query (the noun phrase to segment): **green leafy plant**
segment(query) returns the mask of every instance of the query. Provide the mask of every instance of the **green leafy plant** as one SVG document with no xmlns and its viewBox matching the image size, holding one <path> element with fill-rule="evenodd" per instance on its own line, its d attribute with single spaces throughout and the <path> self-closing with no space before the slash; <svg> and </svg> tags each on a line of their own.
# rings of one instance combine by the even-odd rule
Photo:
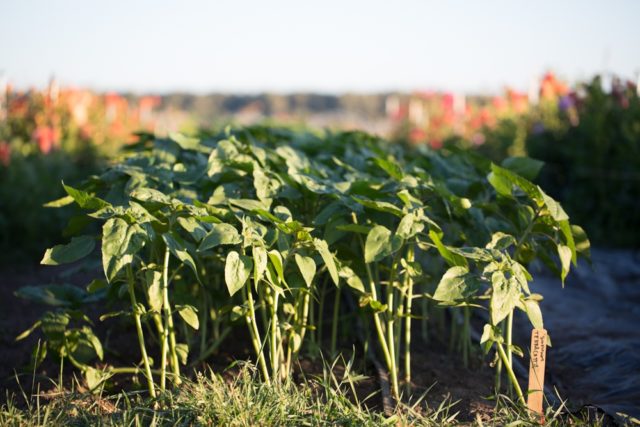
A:
<svg viewBox="0 0 640 427">
<path fill-rule="evenodd" d="M 103 316 L 127 315 L 133 320 L 141 356 L 141 368 L 104 368 L 104 378 L 115 373 L 143 373 L 151 397 L 167 389 L 167 378 L 174 384 L 182 382 L 181 365 L 206 359 L 237 325 L 246 326 L 262 380 L 273 385 L 287 381 L 301 353 L 315 355 L 320 348 L 335 355 L 340 345 L 373 339 L 365 333 L 360 338 L 347 319 L 357 319 L 373 338 L 389 372 L 393 397 L 400 401 L 403 382 L 407 398 L 411 393 L 411 354 L 415 335 L 414 320 L 421 319 L 422 337 L 426 337 L 430 316 L 443 327 L 450 317 L 451 337 L 467 365 L 474 350 L 470 331 L 471 315 L 489 313 L 482 341 L 486 352 L 495 346 L 499 369 L 504 366 L 517 393 L 522 400 L 512 366 L 512 355 L 521 351 L 512 341 L 513 310 L 524 310 L 535 327 L 543 326 L 538 295 L 529 291 L 527 265 L 537 258 L 558 272 L 563 282 L 573 262 L 589 248 L 582 229 L 571 224 L 563 208 L 529 180 L 539 171 L 539 162 L 524 158 L 510 158 L 499 166 L 473 154 L 456 151 L 407 150 L 361 132 L 319 135 L 293 132 L 277 128 L 251 127 L 200 138 L 176 134 L 167 139 L 143 137 L 123 159 L 79 188 L 64 186 L 68 196 L 48 204 L 54 208 L 74 203 L 86 212 L 86 222 L 77 223 L 70 243 L 49 249 L 42 262 L 48 265 L 90 259 L 95 241 L 99 240 L 105 280 L 89 290 L 108 289 L 104 297 L 124 309 Z M 91 234 L 90 222 L 103 229 L 99 235 Z M 325 301 L 330 294 L 334 296 L 332 308 Z"/>
</svg>

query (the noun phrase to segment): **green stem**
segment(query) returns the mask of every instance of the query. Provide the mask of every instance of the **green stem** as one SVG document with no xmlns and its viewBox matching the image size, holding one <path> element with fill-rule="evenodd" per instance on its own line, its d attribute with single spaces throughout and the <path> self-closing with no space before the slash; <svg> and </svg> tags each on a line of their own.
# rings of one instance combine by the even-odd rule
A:
<svg viewBox="0 0 640 427">
<path fill-rule="evenodd" d="M 169 349 L 174 384 L 178 385 L 181 383 L 179 361 L 177 355 L 175 329 L 172 315 L 172 311 L 169 299 L 168 287 L 169 283 L 169 278 L 168 273 L 169 267 L 170 251 L 166 247 L 163 268 L 163 311 L 165 324 L 164 329 L 168 337 L 169 345 L 168 351 Z M 165 357 L 165 364 L 166 362 L 166 355 Z"/>
<path fill-rule="evenodd" d="M 255 310 L 253 297 L 250 286 L 246 286 L 243 295 L 245 302 L 247 302 L 249 309 L 248 315 L 244 316 L 251 336 L 252 343 L 258 359 L 258 364 L 262 372 L 265 382 L 270 383 L 270 376 L 267 367 L 262 348 L 260 336 L 255 317 Z"/>
<path fill-rule="evenodd" d="M 341 297 L 341 288 L 337 287 L 335 291 L 335 295 L 334 300 L 332 321 L 331 330 L 330 353 L 331 357 L 334 358 L 338 355 L 336 354 L 337 346 L 337 334 L 339 318 L 340 307 Z"/>
<path fill-rule="evenodd" d="M 405 273 L 406 299 L 404 342 L 404 350 L 405 352 L 404 357 L 405 389 L 408 398 L 411 393 L 411 340 L 412 312 L 413 290 L 413 280 L 407 270 Z M 407 262 L 412 263 L 415 258 L 415 249 L 413 245 L 411 245 L 408 250 L 407 257 Z"/>
<path fill-rule="evenodd" d="M 512 352 L 513 354 L 512 345 L 512 340 L 513 318 L 513 309 L 509 314 L 507 318 L 506 324 L 505 335 L 506 353 L 508 365 L 512 367 Z"/>
<path fill-rule="evenodd" d="M 470 311 L 469 307 L 464 307 L 463 310 L 464 320 L 462 336 L 463 343 L 462 344 L 463 364 L 465 368 L 469 368 L 469 356 L 471 344 L 470 331 Z"/>
<path fill-rule="evenodd" d="M 317 341 L 320 347 L 322 347 L 323 332 L 324 318 L 324 307 L 325 303 L 326 291 L 327 287 L 326 278 L 324 279 L 321 290 L 318 308 L 317 319 Z M 328 277 L 328 275 L 325 276 Z"/>
<path fill-rule="evenodd" d="M 138 340 L 146 376 L 149 393 L 152 398 L 156 397 L 155 387 L 152 376 L 150 364 L 145 345 L 140 313 L 138 308 L 135 294 L 133 273 L 130 265 L 127 266 L 128 289 L 134 317 Z"/>
<path fill-rule="evenodd" d="M 395 288 L 394 283 L 395 283 L 398 261 L 401 251 L 398 251 L 398 254 L 394 257 L 389 278 L 389 282 L 386 289 L 388 310 L 387 323 L 387 343 L 390 354 L 391 365 L 390 367 L 393 384 L 394 397 L 399 400 L 398 376 L 397 367 L 395 330 L 394 325 L 396 313 L 395 314 L 396 308 L 394 304 Z"/>
<path fill-rule="evenodd" d="M 503 346 L 500 342 L 496 342 L 497 348 L 501 359 L 507 371 L 507 373 L 511 383 L 515 389 L 518 397 L 518 399 L 523 406 L 526 406 L 526 402 L 524 396 L 517 379 L 511 365 L 508 362 L 507 356 L 505 353 Z"/>
<path fill-rule="evenodd" d="M 279 295 L 276 291 L 272 291 L 274 292 L 273 303 L 271 307 L 271 329 L 270 352 L 270 357 L 272 368 L 272 376 L 274 379 L 278 378 L 279 369 L 278 348 L 277 346 L 278 342 L 277 338 L 278 326 L 278 318 L 277 316 Z"/>
</svg>

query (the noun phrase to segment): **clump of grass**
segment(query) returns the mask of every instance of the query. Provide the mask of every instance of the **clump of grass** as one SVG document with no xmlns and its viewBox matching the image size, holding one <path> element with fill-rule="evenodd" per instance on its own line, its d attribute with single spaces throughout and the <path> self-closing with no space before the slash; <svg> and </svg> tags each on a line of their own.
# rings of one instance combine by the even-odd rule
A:
<svg viewBox="0 0 640 427">
<path fill-rule="evenodd" d="M 243 362 L 232 376 L 223 376 L 212 371 L 198 373 L 173 391 L 166 391 L 154 399 L 149 399 L 145 392 L 126 392 L 113 396 L 107 396 L 71 391 L 52 394 L 35 394 L 29 398 L 23 393 L 24 402 L 17 402 L 15 397 L 8 396 L 7 403 L 0 406 L 0 425 L 5 426 L 196 426 L 331 426 L 335 425 L 354 426 L 453 426 L 464 425 L 481 427 L 496 426 L 535 426 L 539 423 L 517 404 L 505 396 L 498 396 L 492 413 L 478 414 L 474 421 L 464 422 L 457 420 L 460 409 L 456 403 L 446 399 L 438 408 L 430 408 L 423 396 L 410 405 L 399 403 L 387 415 L 370 404 L 374 394 L 360 400 L 356 393 L 356 384 L 365 377 L 352 371 L 350 362 L 344 363 L 344 370 L 337 374 L 336 364 L 326 365 L 322 375 L 312 378 L 304 378 L 299 385 L 290 380 L 277 384 L 268 384 L 261 380 L 259 371 L 252 365 Z M 584 413 L 573 415 L 567 411 L 564 401 L 558 407 L 546 409 L 545 417 L 547 426 L 608 426 L 603 415 Z"/>
</svg>

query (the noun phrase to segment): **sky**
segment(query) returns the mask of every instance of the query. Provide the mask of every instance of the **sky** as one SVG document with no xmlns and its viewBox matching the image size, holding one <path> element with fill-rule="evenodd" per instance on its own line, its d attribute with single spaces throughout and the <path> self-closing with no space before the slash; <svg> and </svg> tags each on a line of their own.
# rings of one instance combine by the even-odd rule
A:
<svg viewBox="0 0 640 427">
<path fill-rule="evenodd" d="M 493 92 L 508 85 L 526 91 L 532 81 L 548 69 L 571 81 L 588 78 L 597 73 L 608 72 L 635 79 L 640 71 L 640 0 L 541 0 L 469 0 L 413 0 L 339 0 L 252 0 L 169 1 L 123 0 L 96 1 L 78 0 L 0 0 L 0 70 L 16 87 L 44 86 L 53 74 L 63 84 L 106 90 L 165 93 L 170 91 L 213 92 L 279 92 L 312 91 L 329 93 L 401 90 L 446 90 L 468 92 Z"/>
</svg>

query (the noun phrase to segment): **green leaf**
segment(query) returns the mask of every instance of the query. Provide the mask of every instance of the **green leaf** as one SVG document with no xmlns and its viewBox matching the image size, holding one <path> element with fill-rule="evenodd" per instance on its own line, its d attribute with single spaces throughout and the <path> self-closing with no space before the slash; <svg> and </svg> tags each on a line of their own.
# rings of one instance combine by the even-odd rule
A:
<svg viewBox="0 0 640 427">
<path fill-rule="evenodd" d="M 207 234 L 207 230 L 193 217 L 178 217 L 177 222 L 181 227 L 189 233 L 196 242 L 200 242 Z"/>
<path fill-rule="evenodd" d="M 39 327 L 41 326 L 41 320 L 37 320 L 31 327 L 24 331 L 15 338 L 15 341 L 19 341 L 26 338 L 27 337 L 32 333 Z"/>
<path fill-rule="evenodd" d="M 193 258 L 189 253 L 186 246 L 185 242 L 176 234 L 172 233 L 166 233 L 162 235 L 163 240 L 169 249 L 172 255 L 179 259 L 183 263 L 187 265 L 194 273 L 196 277 L 196 279 L 200 282 L 199 272 L 196 264 Z"/>
<path fill-rule="evenodd" d="M 404 216 L 400 222 L 396 231 L 396 235 L 401 238 L 406 240 L 412 237 L 416 234 L 422 232 L 424 228 L 424 223 L 420 222 L 414 213 L 411 213 Z"/>
<path fill-rule="evenodd" d="M 503 196 L 510 197 L 512 196 L 512 183 L 507 179 L 502 176 L 495 173 L 496 172 L 490 172 L 487 178 L 490 184 L 493 186 L 497 193 Z"/>
<path fill-rule="evenodd" d="M 227 254 L 225 265 L 225 280 L 230 296 L 232 296 L 243 287 L 250 275 L 253 265 L 252 261 L 248 256 L 240 255 L 236 251 L 232 251 Z"/>
<path fill-rule="evenodd" d="M 68 284 L 51 284 L 40 286 L 23 286 L 14 293 L 17 297 L 44 304 L 56 307 L 79 307 L 84 303 L 87 293 L 84 289 Z"/>
<path fill-rule="evenodd" d="M 75 262 L 76 261 L 90 254 L 93 250 L 95 246 L 95 240 L 92 236 L 85 235 L 72 238 L 71 242 L 65 245 L 57 245 L 52 248 L 47 249 L 40 264 L 49 265 L 57 265 Z"/>
<path fill-rule="evenodd" d="M 559 222 L 569 220 L 568 216 L 559 203 L 545 193 L 538 187 L 543 200 L 551 216 L 555 221 Z"/>
<path fill-rule="evenodd" d="M 328 270 L 333 281 L 336 286 L 339 284 L 339 276 L 335 261 L 333 254 L 329 250 L 328 243 L 325 241 L 317 238 L 313 240 L 314 246 L 317 251 L 320 255 L 324 262 Z"/>
<path fill-rule="evenodd" d="M 340 277 L 346 280 L 348 286 L 364 294 L 365 290 L 364 284 L 358 275 L 349 267 L 344 266 L 340 271 Z"/>
<path fill-rule="evenodd" d="M 103 225 L 102 244 L 102 252 L 103 268 L 108 281 L 112 282 L 120 271 L 126 266 L 133 262 L 133 257 L 145 244 L 146 232 L 137 224 L 129 224 L 121 218 L 111 218 Z"/>
<path fill-rule="evenodd" d="M 147 284 L 147 295 L 149 303 L 150 308 L 157 312 L 161 312 L 163 304 L 162 281 L 162 276 L 161 272 L 149 270 L 145 272 L 145 276 Z"/>
<path fill-rule="evenodd" d="M 573 235 L 576 249 L 577 252 L 586 257 L 590 259 L 590 242 L 586 233 L 580 226 L 572 224 L 571 227 L 571 231 Z"/>
<path fill-rule="evenodd" d="M 400 218 L 404 216 L 402 210 L 393 204 L 388 202 L 382 201 L 370 200 L 354 197 L 352 197 L 355 201 L 362 205 L 371 209 L 392 214 Z"/>
<path fill-rule="evenodd" d="M 268 259 L 268 255 L 266 249 L 262 246 L 254 246 L 252 251 L 254 267 L 253 271 L 254 277 L 254 283 L 256 287 L 259 282 L 264 276 L 267 269 Z"/>
<path fill-rule="evenodd" d="M 544 162 L 534 159 L 527 157 L 509 157 L 502 162 L 502 166 L 531 181 L 535 180 L 544 165 Z"/>
<path fill-rule="evenodd" d="M 432 298 L 438 302 L 452 303 L 459 302 L 467 299 L 471 296 L 476 293 L 479 288 L 477 281 L 473 277 L 468 274 L 469 272 L 468 268 L 459 266 L 455 266 L 448 269 L 441 279 Z"/>
<path fill-rule="evenodd" d="M 371 263 L 382 259 L 390 253 L 391 241 L 391 231 L 385 227 L 380 225 L 376 225 L 371 230 L 367 236 L 364 253 L 365 263 Z"/>
<path fill-rule="evenodd" d="M 557 247 L 559 257 L 561 264 L 561 279 L 563 286 L 570 269 L 572 256 L 572 252 L 570 248 L 564 245 L 560 244 Z"/>
<path fill-rule="evenodd" d="M 66 206 L 74 202 L 74 198 L 68 195 L 61 198 L 43 204 L 43 207 L 52 208 L 58 208 Z"/>
<path fill-rule="evenodd" d="M 181 318 L 190 326 L 197 331 L 199 328 L 199 319 L 197 313 L 197 309 L 190 305 L 182 305 L 176 307 Z"/>
<path fill-rule="evenodd" d="M 274 268 L 277 275 L 278 283 L 274 283 L 274 285 L 281 283 L 285 283 L 284 270 L 282 255 L 276 250 L 272 250 L 268 252 L 268 257 L 271 262 L 271 264 Z"/>
<path fill-rule="evenodd" d="M 376 164 L 382 169 L 391 177 L 397 180 L 402 180 L 404 175 L 401 166 L 392 160 L 377 157 L 373 159 Z"/>
<path fill-rule="evenodd" d="M 316 265 L 313 258 L 301 255 L 296 253 L 294 256 L 297 265 L 308 287 L 311 287 L 314 277 L 316 273 Z"/>
<path fill-rule="evenodd" d="M 160 191 L 155 189 L 149 188 L 137 188 L 131 192 L 130 196 L 135 199 L 145 203 L 155 203 L 165 205 L 171 205 L 171 198 Z"/>
<path fill-rule="evenodd" d="M 188 361 L 189 347 L 187 344 L 181 343 L 177 343 L 175 349 L 179 360 L 182 365 L 186 365 Z"/>
<path fill-rule="evenodd" d="M 514 281 L 507 279 L 502 271 L 495 271 L 492 276 L 492 293 L 490 302 L 491 320 L 493 325 L 498 325 L 499 322 L 506 318 L 508 314 L 512 312 L 517 305 L 519 301 L 521 293 L 518 284 Z"/>
<path fill-rule="evenodd" d="M 105 207 L 110 205 L 109 203 L 84 191 L 76 189 L 63 183 L 63 186 L 68 195 L 73 198 L 78 205 L 83 209 L 92 210 L 97 210 Z"/>
<path fill-rule="evenodd" d="M 464 257 L 451 251 L 448 247 L 444 245 L 441 239 L 440 234 L 433 230 L 429 230 L 429 236 L 432 241 L 435 245 L 438 251 L 442 257 L 446 260 L 449 265 L 454 266 L 460 266 L 467 267 L 468 263 Z"/>
<path fill-rule="evenodd" d="M 241 243 L 242 239 L 236 228 L 229 224 L 223 223 L 218 224 L 214 224 L 212 230 L 204 237 L 199 246 L 198 251 L 205 251 L 219 245 L 232 245 Z"/>
<path fill-rule="evenodd" d="M 537 329 L 544 329 L 542 314 L 539 304 L 539 302 L 535 300 L 528 299 L 524 301 L 524 305 L 525 311 L 533 327 Z"/>
</svg>

